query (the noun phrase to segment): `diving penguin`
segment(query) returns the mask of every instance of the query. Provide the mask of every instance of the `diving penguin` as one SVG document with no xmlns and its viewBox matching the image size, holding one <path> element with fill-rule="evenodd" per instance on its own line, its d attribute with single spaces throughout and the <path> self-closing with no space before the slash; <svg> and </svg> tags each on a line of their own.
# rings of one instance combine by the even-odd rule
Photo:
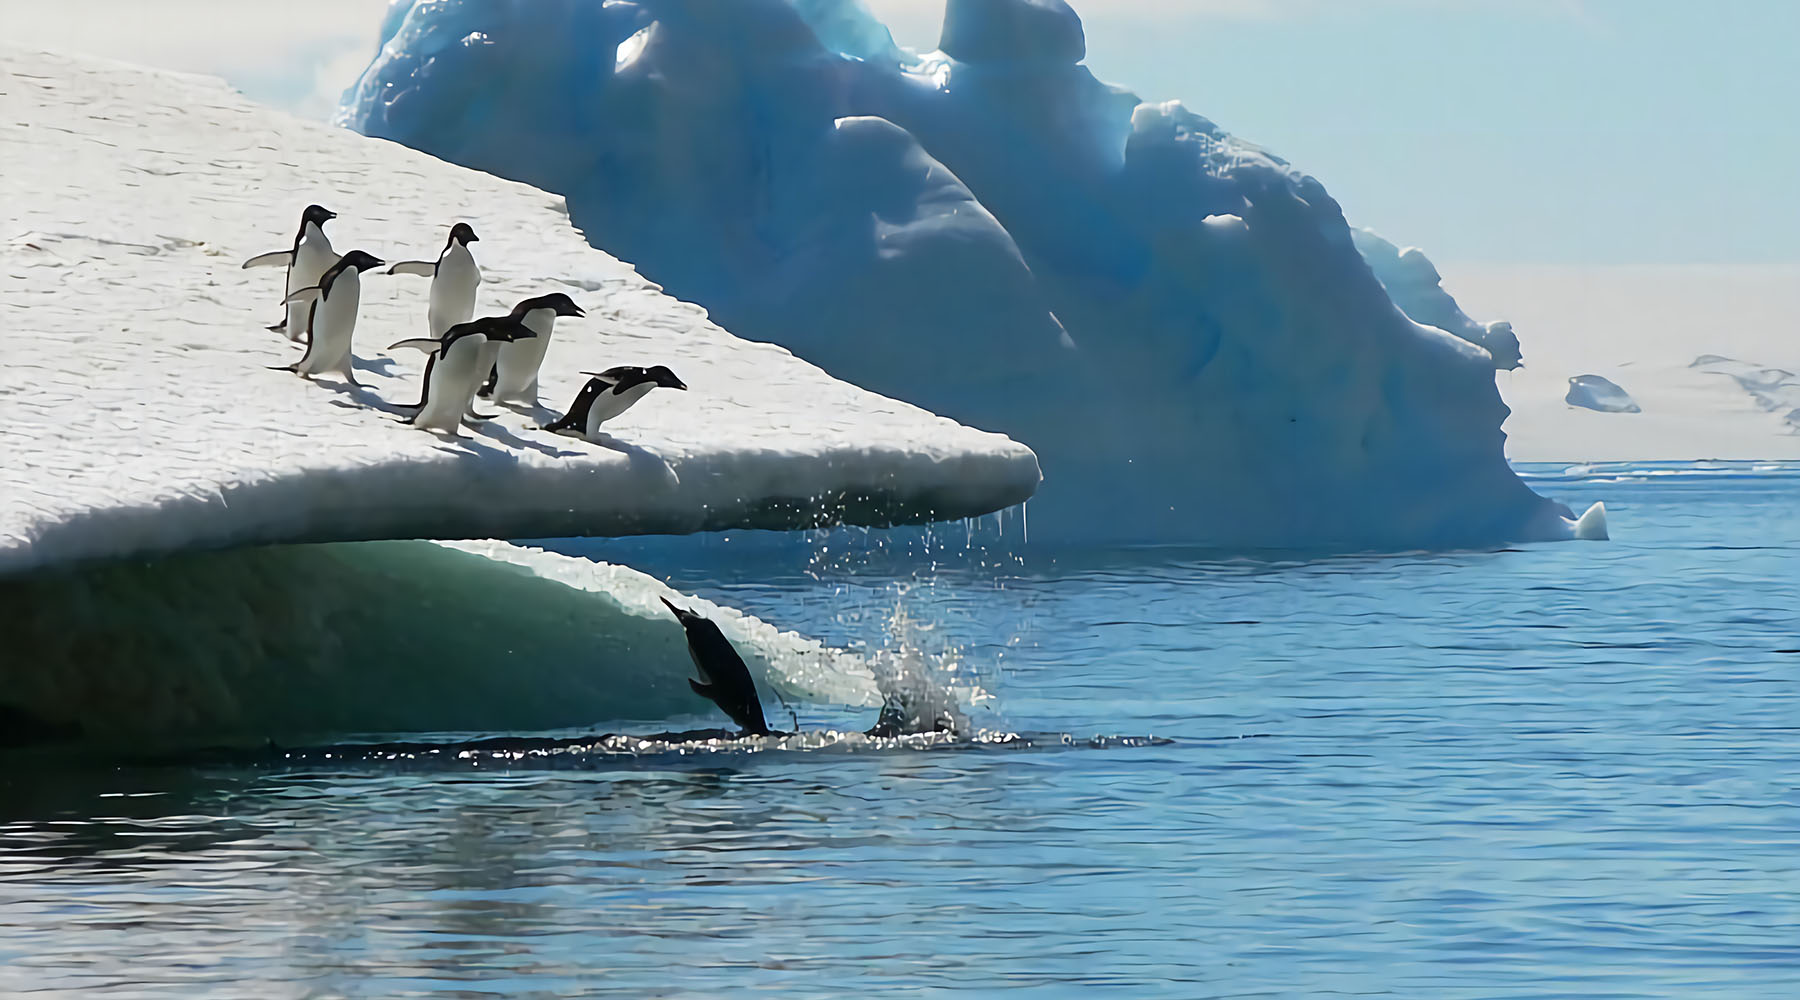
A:
<svg viewBox="0 0 1800 1000">
<path fill-rule="evenodd" d="M 665 598 L 660 599 L 676 617 L 684 630 L 687 646 L 701 680 L 688 679 L 695 693 L 712 701 L 742 729 L 744 735 L 770 735 L 753 679 L 740 656 L 716 625 L 707 618 L 677 606 Z"/>
<path fill-rule="evenodd" d="M 381 265 L 383 261 L 361 250 L 352 250 L 324 271 L 316 286 L 299 289 L 287 298 L 290 304 L 299 303 L 306 305 L 302 329 L 309 335 L 306 351 L 297 363 L 276 369 L 293 371 L 305 377 L 335 371 L 354 386 L 352 346 L 360 299 L 360 272 Z"/>
<path fill-rule="evenodd" d="M 388 270 L 387 274 L 408 274 L 432 277 L 428 312 L 428 328 L 430 337 L 441 338 L 452 327 L 471 320 L 482 275 L 467 244 L 480 240 L 467 223 L 458 222 L 452 226 L 447 242 L 436 261 L 407 261 L 396 264 Z"/>
<path fill-rule="evenodd" d="M 593 441 L 604 422 L 624 412 L 658 386 L 682 390 L 689 388 L 665 366 L 658 365 L 647 369 L 633 366 L 616 367 L 600 373 L 582 372 L 591 377 L 562 418 L 541 429 L 557 433 L 573 430 Z"/>
<path fill-rule="evenodd" d="M 584 316 L 585 312 L 564 293 L 558 292 L 520 301 L 509 315 L 522 321 L 537 336 L 500 345 L 494 364 L 480 393 L 496 402 L 517 402 L 535 406 L 537 401 L 538 375 L 551 339 L 556 318 L 560 316 Z"/>
<path fill-rule="evenodd" d="M 404 421 L 422 429 L 442 431 L 456 436 L 474 397 L 481 378 L 480 362 L 488 345 L 505 343 L 535 335 L 519 321 L 509 317 L 485 317 L 451 327 L 442 338 L 415 338 L 394 343 L 388 349 L 412 348 L 429 352 L 424 389 L 418 412 Z"/>
<path fill-rule="evenodd" d="M 284 297 L 318 283 L 324 271 L 337 261 L 338 257 L 322 228 L 325 222 L 338 217 L 334 213 L 314 203 L 305 209 L 292 247 L 286 251 L 275 251 L 259 255 L 244 262 L 243 269 L 284 265 L 287 269 Z M 268 327 L 271 331 L 284 332 L 292 340 L 298 340 L 306 333 L 306 303 L 288 301 L 286 307 L 286 314 L 282 320 Z"/>
</svg>

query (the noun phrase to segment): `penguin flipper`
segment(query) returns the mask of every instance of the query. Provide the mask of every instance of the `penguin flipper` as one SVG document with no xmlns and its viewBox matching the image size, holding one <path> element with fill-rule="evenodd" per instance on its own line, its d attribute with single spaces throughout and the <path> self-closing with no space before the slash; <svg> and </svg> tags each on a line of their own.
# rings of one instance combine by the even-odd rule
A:
<svg viewBox="0 0 1800 1000">
<path fill-rule="evenodd" d="M 403 274 L 430 277 L 435 276 L 436 263 L 431 261 L 406 261 L 395 264 L 387 270 L 386 274 Z"/>
<path fill-rule="evenodd" d="M 703 684 L 689 677 L 688 682 L 692 690 L 699 696 L 712 700 L 712 693 L 713 689 L 711 685 Z"/>
<path fill-rule="evenodd" d="M 430 353 L 437 351 L 442 345 L 441 341 L 435 338 L 412 338 L 389 345 L 387 350 L 392 351 L 404 348 L 416 349 Z"/>
<path fill-rule="evenodd" d="M 282 371 L 293 373 L 298 373 L 298 364 L 284 366 L 267 366 L 267 370 Z"/>
<path fill-rule="evenodd" d="M 269 252 L 255 256 L 247 260 L 241 265 L 241 269 L 248 269 L 264 267 L 286 266 L 292 263 L 294 256 L 292 250 L 282 250 Z"/>
<path fill-rule="evenodd" d="M 287 325 L 286 317 L 273 324 L 268 325 L 266 329 L 272 332 L 278 332 L 285 333 Z"/>
<path fill-rule="evenodd" d="M 312 286 L 305 288 L 299 289 L 286 297 L 283 303 L 293 303 L 307 300 L 316 296 L 322 295 L 323 289 L 319 286 Z"/>
</svg>

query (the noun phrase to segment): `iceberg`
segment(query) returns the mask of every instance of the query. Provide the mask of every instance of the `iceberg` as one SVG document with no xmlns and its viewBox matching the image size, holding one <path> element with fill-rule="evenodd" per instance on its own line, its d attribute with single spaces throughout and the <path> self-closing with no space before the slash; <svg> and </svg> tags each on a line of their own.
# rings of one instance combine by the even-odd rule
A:
<svg viewBox="0 0 1800 1000">
<path fill-rule="evenodd" d="M 690 667 L 680 629 L 657 599 L 676 594 L 640 573 L 485 539 L 910 523 L 975 516 L 1020 505 L 1040 480 L 1035 455 L 1023 445 L 844 383 L 778 347 L 738 339 L 581 238 L 558 197 L 387 143 L 256 107 L 215 80 L 3 47 L 9 83 L 0 97 L 9 226 L 0 233 L 5 365 L 0 365 L 0 632 L 0 746 L 23 733 L 153 746 L 300 740 L 361 732 L 540 730 L 624 720 L 710 715 L 685 686 Z M 280 308 L 280 270 L 241 270 L 239 261 L 291 239 L 294 216 L 310 201 L 337 209 L 336 242 L 400 259 L 404 250 L 435 248 L 451 221 L 469 221 L 482 233 L 482 314 L 501 313 L 522 297 L 563 289 L 587 307 L 588 318 L 560 322 L 544 368 L 543 405 L 510 410 L 454 439 L 402 425 L 396 404 L 417 399 L 420 362 L 370 349 L 424 331 L 427 295 L 421 283 L 370 273 L 363 285 L 356 386 L 268 369 L 292 361 L 299 348 L 262 327 Z M 867 709 L 898 701 L 944 712 L 921 667 L 847 654 L 683 594 L 721 623 L 770 692 L 815 705 Z M 582 369 L 658 362 L 673 366 L 692 389 L 636 405 L 594 443 L 537 430 L 583 383 Z"/>
<path fill-rule="evenodd" d="M 1611 413 L 1641 413 L 1641 408 L 1620 385 L 1602 376 L 1589 374 L 1570 377 L 1565 402 L 1571 406 Z"/>
<path fill-rule="evenodd" d="M 1441 274 L 1423 251 L 1415 247 L 1401 248 L 1367 228 L 1353 227 L 1350 232 L 1357 249 L 1397 306 L 1412 320 L 1444 331 L 1483 348 L 1489 353 L 1497 370 L 1512 371 L 1522 366 L 1521 344 L 1508 321 L 1478 322 L 1467 315 L 1442 284 Z"/>
<path fill-rule="evenodd" d="M 394 1 L 378 54 L 345 97 L 338 120 L 366 133 L 563 194 L 586 236 L 743 336 L 782 345 L 840 378 L 1026 443 L 1039 454 L 1046 479 L 1030 511 L 1040 537 L 1073 540 L 1347 548 L 1457 545 L 1571 537 L 1570 510 L 1533 493 L 1507 466 L 1495 370 L 1518 361 L 1508 326 L 1476 323 L 1457 310 L 1422 254 L 1365 252 L 1320 182 L 1175 102 L 1150 103 L 1089 73 L 1080 18 L 1063 0 L 949 0 L 939 51 L 902 49 L 859 0 L 631 0 L 479 3 Z"/>
</svg>

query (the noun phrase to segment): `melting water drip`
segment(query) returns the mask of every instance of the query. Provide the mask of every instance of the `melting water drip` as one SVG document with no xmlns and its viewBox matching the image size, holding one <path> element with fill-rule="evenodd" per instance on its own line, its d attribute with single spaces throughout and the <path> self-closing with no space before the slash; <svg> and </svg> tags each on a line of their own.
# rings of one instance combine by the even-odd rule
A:
<svg viewBox="0 0 1800 1000">
<path fill-rule="evenodd" d="M 848 607 L 832 615 L 833 631 L 850 635 L 842 644 L 861 655 L 884 698 L 880 719 L 871 732 L 884 734 L 945 732 L 966 735 L 983 730 L 970 713 L 997 710 L 996 688 L 1007 646 L 992 650 L 992 659 L 982 663 L 953 637 L 953 623 L 938 621 L 946 603 L 937 599 L 939 580 L 947 573 L 993 580 L 1003 590 L 1007 576 L 1024 566 L 1007 523 L 1016 510 L 1023 535 L 1024 508 L 994 512 L 991 524 L 986 517 L 964 520 L 960 540 L 953 525 L 904 530 L 831 529 L 812 533 L 804 574 L 812 580 L 834 585 L 834 595 L 847 600 Z"/>
</svg>

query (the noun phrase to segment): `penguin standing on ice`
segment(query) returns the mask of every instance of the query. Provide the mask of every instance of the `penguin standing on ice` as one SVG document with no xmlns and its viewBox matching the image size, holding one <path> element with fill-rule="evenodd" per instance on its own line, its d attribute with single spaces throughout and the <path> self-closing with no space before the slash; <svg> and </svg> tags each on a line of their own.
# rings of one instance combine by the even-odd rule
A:
<svg viewBox="0 0 1800 1000">
<path fill-rule="evenodd" d="M 677 606 L 665 598 L 659 598 L 676 617 L 684 630 L 688 650 L 700 677 L 687 682 L 695 693 L 712 701 L 742 729 L 744 735 L 771 735 L 754 682 L 744 662 L 717 626 L 707 618 Z"/>
<path fill-rule="evenodd" d="M 305 209 L 292 247 L 288 250 L 265 253 L 245 261 L 241 268 L 247 269 L 280 265 L 287 268 L 284 296 L 287 311 L 283 320 L 268 327 L 271 331 L 284 332 L 292 340 L 299 340 L 306 332 L 307 304 L 286 300 L 301 289 L 318 284 L 323 273 L 339 259 L 322 228 L 325 222 L 338 217 L 334 213 L 314 203 Z"/>
<path fill-rule="evenodd" d="M 512 402 L 536 405 L 539 372 L 550 342 L 557 317 L 583 317 L 585 312 L 564 293 L 558 292 L 520 301 L 510 315 L 524 323 L 536 336 L 500 345 L 492 368 L 479 394 L 499 403 Z"/>
<path fill-rule="evenodd" d="M 467 244 L 480 240 L 468 223 L 458 222 L 452 227 L 446 244 L 437 261 L 406 261 L 393 265 L 387 273 L 427 276 L 432 278 L 428 311 L 428 327 L 431 338 L 441 338 L 452 327 L 469 321 L 473 314 L 481 273 Z"/>
<path fill-rule="evenodd" d="M 600 373 L 582 372 L 591 377 L 562 418 L 542 428 L 555 434 L 573 430 L 591 440 L 596 437 L 602 424 L 624 412 L 655 388 L 662 387 L 683 390 L 689 388 L 665 366 L 659 365 L 648 368 L 629 366 L 616 367 Z"/>
<path fill-rule="evenodd" d="M 299 289 L 287 298 L 289 303 L 302 303 L 306 306 L 303 321 L 308 340 L 305 353 L 296 364 L 275 369 L 292 371 L 307 377 L 328 372 L 340 373 L 347 382 L 354 386 L 352 344 L 360 301 L 360 272 L 381 265 L 383 261 L 361 250 L 352 250 L 324 271 L 316 286 Z"/>
<path fill-rule="evenodd" d="M 482 375 L 481 360 L 489 343 L 500 344 L 535 335 L 520 322 L 510 317 L 487 317 L 452 326 L 441 338 L 416 338 L 395 343 L 388 349 L 412 348 L 430 352 L 425 378 L 425 385 L 418 412 L 405 421 L 419 428 L 457 435 L 464 416 L 468 414 Z"/>
</svg>

